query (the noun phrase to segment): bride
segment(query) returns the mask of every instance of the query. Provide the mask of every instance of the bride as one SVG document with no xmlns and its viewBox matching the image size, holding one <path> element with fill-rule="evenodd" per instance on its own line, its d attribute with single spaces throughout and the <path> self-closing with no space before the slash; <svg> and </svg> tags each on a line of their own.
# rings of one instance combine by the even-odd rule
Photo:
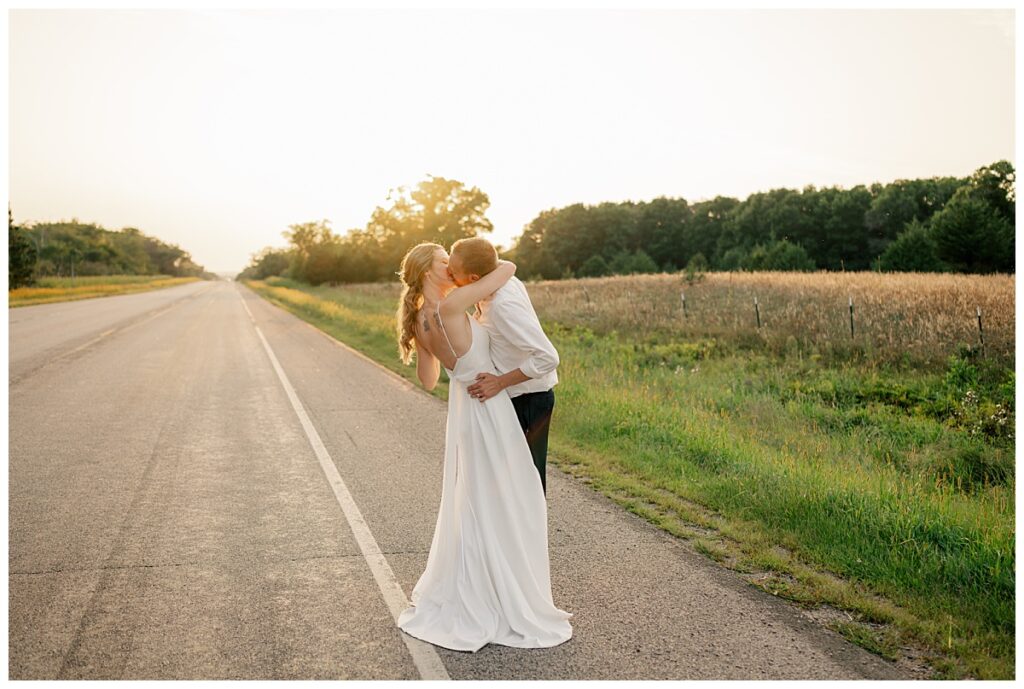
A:
<svg viewBox="0 0 1024 689">
<path fill-rule="evenodd" d="M 400 274 L 404 286 L 397 313 L 398 346 L 404 363 L 409 364 L 415 352 L 418 378 L 427 390 L 435 388 L 443 364 L 450 380 L 441 502 L 426 566 L 411 595 L 412 605 L 401 613 L 396 624 L 406 633 L 444 648 L 475 652 L 488 643 L 523 648 L 552 647 L 572 637 L 571 614 L 553 605 L 549 570 L 546 503 L 542 486 L 510 398 L 504 390 L 482 403 L 472 398 L 466 389 L 480 372 L 497 373 L 490 358 L 488 332 L 465 310 L 506 283 L 515 272 L 515 264 L 500 260 L 498 268 L 475 282 L 457 288 L 448 270 L 448 254 L 442 246 L 423 242 L 405 254 Z"/>
</svg>

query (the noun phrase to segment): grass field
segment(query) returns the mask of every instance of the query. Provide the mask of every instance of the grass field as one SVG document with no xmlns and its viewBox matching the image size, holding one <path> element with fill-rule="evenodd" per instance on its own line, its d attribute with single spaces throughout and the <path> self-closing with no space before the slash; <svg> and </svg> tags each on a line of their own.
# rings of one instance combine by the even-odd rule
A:
<svg viewBox="0 0 1024 689">
<path fill-rule="evenodd" d="M 818 612 L 837 631 L 881 656 L 897 658 L 920 648 L 939 678 L 1009 679 L 1014 677 L 1014 485 L 1013 277 L 1002 276 L 910 276 L 849 273 L 799 277 L 776 272 L 774 282 L 764 275 L 712 275 L 692 286 L 673 275 L 530 283 L 529 290 L 545 327 L 561 356 L 550 461 L 667 531 L 692 541 L 696 548 L 764 589 Z M 313 287 L 279 278 L 247 283 L 259 293 L 414 381 L 415 370 L 400 364 L 393 334 L 398 284 Z M 847 291 L 854 293 L 855 325 L 863 339 L 841 340 L 849 319 Z M 978 348 L 974 305 L 980 305 L 985 321 L 985 351 Z M 756 291 L 768 331 L 757 332 L 750 290 Z M 680 288 L 686 289 L 688 314 L 681 315 Z"/>
<path fill-rule="evenodd" d="M 41 278 L 36 286 L 19 288 L 9 291 L 9 306 L 14 307 L 61 301 L 65 301 L 130 293 L 170 287 L 201 279 L 196 277 L 173 277 L 165 275 L 110 275 L 108 276 L 90 276 L 71 278 Z"/>
</svg>

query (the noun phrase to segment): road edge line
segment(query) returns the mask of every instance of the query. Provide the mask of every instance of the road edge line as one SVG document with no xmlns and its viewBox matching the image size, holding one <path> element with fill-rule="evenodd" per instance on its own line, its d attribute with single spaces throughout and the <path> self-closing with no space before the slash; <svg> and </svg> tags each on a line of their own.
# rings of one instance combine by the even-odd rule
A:
<svg viewBox="0 0 1024 689">
<path fill-rule="evenodd" d="M 374 537 L 316 430 L 304 409 L 273 351 L 242 298 L 247 312 L 296 413 L 348 523 L 361 552 L 396 623 L 399 615 L 410 603 Z M 400 635 L 408 648 L 414 664 L 423 680 L 447 680 L 451 679 L 433 646 L 398 629 Z"/>
</svg>

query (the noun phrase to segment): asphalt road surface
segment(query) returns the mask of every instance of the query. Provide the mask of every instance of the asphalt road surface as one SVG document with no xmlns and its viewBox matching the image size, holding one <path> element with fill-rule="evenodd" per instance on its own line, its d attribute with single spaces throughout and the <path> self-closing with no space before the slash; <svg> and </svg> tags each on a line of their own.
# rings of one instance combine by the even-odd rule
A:
<svg viewBox="0 0 1024 689">
<path fill-rule="evenodd" d="M 855 646 L 640 519 L 552 466 L 548 468 L 549 539 L 555 604 L 573 613 L 574 638 L 557 648 L 525 650 L 489 645 L 474 654 L 438 648 L 406 636 L 393 623 L 425 564 L 440 498 L 445 405 L 238 284 L 223 281 L 191 284 L 159 291 L 10 309 L 9 470 L 9 677 L 13 679 L 420 679 L 863 679 L 909 679 L 907 672 Z"/>
</svg>

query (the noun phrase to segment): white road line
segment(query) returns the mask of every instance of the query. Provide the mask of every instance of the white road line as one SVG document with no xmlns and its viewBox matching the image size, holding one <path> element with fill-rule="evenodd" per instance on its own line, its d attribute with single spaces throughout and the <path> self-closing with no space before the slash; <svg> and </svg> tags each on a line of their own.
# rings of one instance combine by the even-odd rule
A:
<svg viewBox="0 0 1024 689">
<path fill-rule="evenodd" d="M 246 302 L 244 297 L 242 297 L 242 304 L 246 311 L 250 320 L 254 324 L 256 322 Z M 237 292 L 237 287 L 236 290 Z"/>
<path fill-rule="evenodd" d="M 371 532 L 369 527 L 337 470 L 319 435 L 310 420 L 269 344 L 253 318 L 242 296 L 242 302 L 248 313 L 307 436 L 366 561 L 369 566 L 383 598 L 396 622 L 399 615 L 410 604 Z M 406 645 L 423 680 L 450 680 L 447 671 L 432 645 L 410 636 L 399 629 L 399 633 Z"/>
</svg>

